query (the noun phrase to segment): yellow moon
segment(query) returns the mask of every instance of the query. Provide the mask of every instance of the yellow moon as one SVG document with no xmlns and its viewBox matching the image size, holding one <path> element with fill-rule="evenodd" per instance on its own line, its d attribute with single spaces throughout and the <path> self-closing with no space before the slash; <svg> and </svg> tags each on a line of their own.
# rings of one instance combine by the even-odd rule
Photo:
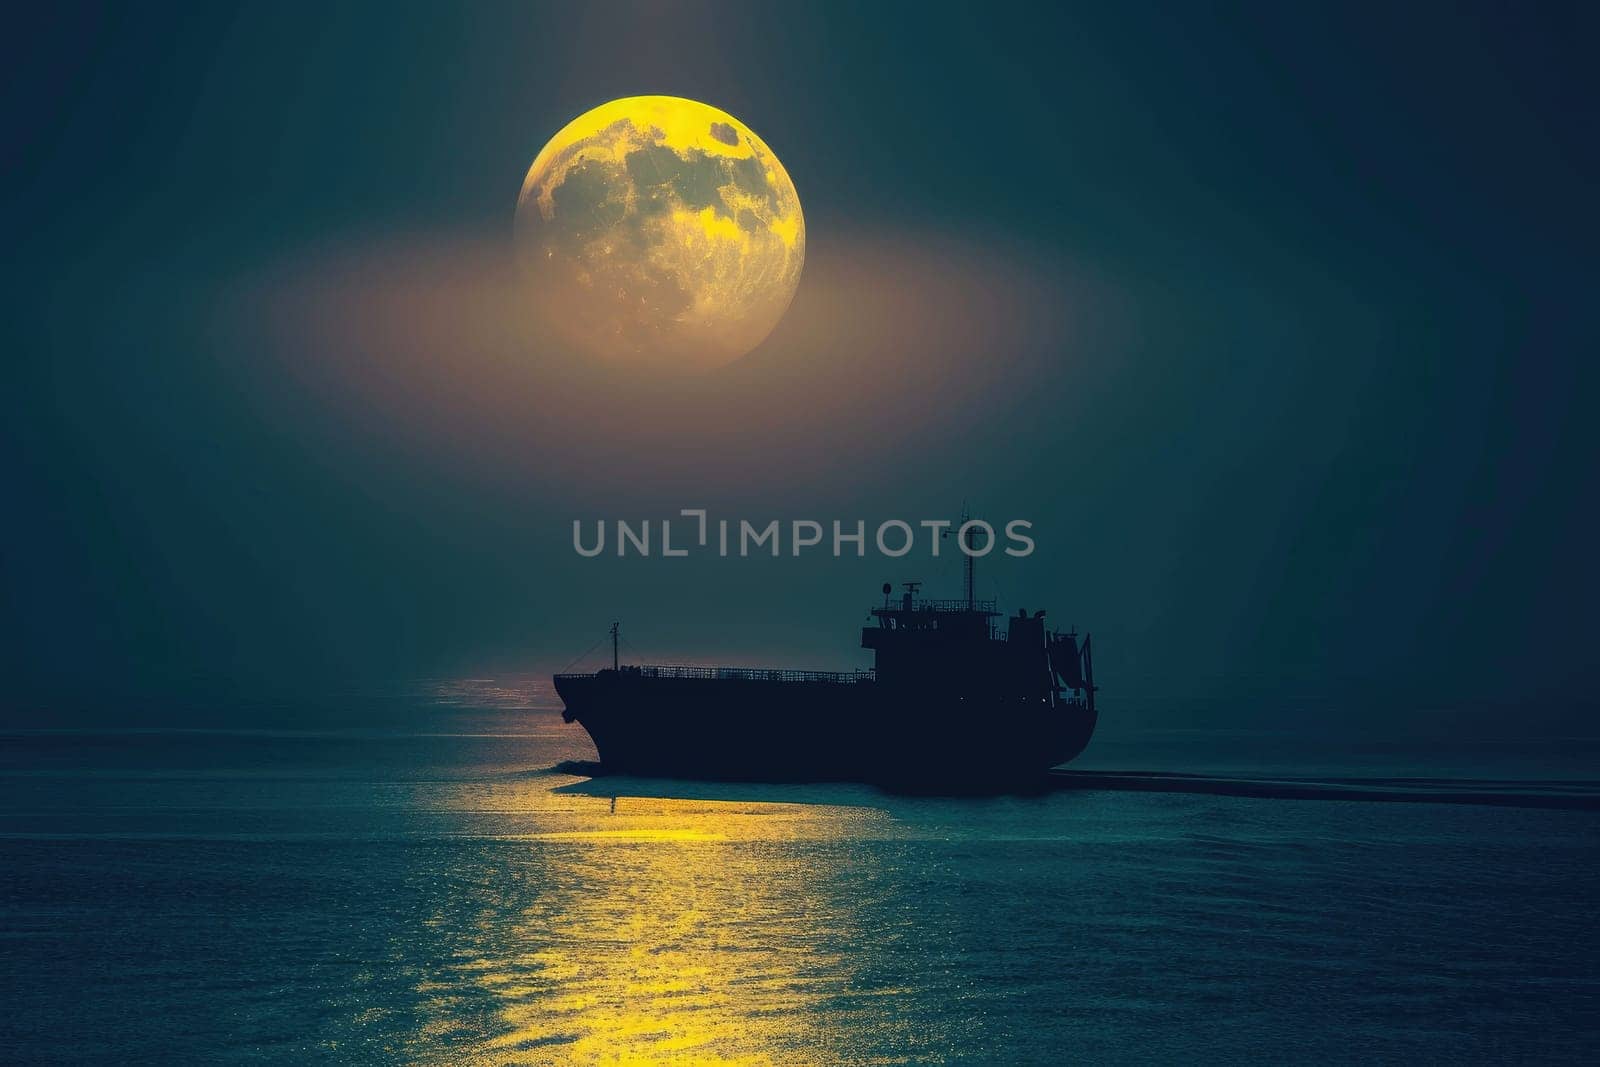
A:
<svg viewBox="0 0 1600 1067">
<path fill-rule="evenodd" d="M 707 369 L 745 355 L 769 335 L 793 299 L 804 263 L 805 226 L 797 191 L 787 171 L 766 143 L 738 119 L 707 104 L 666 95 L 617 99 L 586 112 L 562 128 L 537 155 L 522 185 L 515 219 L 518 253 L 542 317 L 574 346 L 624 367 L 643 369 Z"/>
</svg>

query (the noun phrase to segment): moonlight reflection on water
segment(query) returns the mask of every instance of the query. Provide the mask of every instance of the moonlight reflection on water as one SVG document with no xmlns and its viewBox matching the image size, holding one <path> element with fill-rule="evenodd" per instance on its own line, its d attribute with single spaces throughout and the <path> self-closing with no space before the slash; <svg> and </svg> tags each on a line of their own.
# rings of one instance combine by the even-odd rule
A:
<svg viewBox="0 0 1600 1067">
<path fill-rule="evenodd" d="M 843 842 L 884 813 L 838 807 L 621 798 L 612 812 L 607 799 L 587 798 L 600 815 L 580 820 L 587 826 L 536 835 L 550 881 L 540 886 L 516 883 L 484 908 L 462 971 L 494 998 L 503 1032 L 488 1043 L 485 1063 L 521 1057 L 544 1063 L 555 1053 L 575 1063 L 811 1063 L 842 1034 L 864 1024 L 878 1030 L 900 1026 L 881 1000 L 896 990 L 863 974 L 862 943 L 909 934 L 909 916 L 898 929 L 863 928 L 860 894 L 881 876 L 870 857 L 853 857 Z M 929 1042 L 931 1034 L 895 1036 L 894 1043 L 909 1050 Z"/>
</svg>

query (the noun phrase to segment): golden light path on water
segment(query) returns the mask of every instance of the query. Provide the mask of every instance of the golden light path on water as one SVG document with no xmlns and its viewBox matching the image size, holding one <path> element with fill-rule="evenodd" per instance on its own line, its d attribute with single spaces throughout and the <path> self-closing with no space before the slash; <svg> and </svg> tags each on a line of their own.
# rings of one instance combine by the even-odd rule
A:
<svg viewBox="0 0 1600 1067">
<path fill-rule="evenodd" d="M 508 883 L 482 911 L 469 944 L 456 945 L 454 971 L 426 989 L 439 997 L 426 1013 L 446 1030 L 460 1013 L 463 984 L 485 993 L 494 1007 L 496 1035 L 456 1063 L 779 1064 L 842 1062 L 852 1058 L 837 1046 L 841 1034 L 867 1027 L 913 1053 L 921 1043 L 915 1033 L 898 1034 L 892 999 L 900 991 L 880 982 L 857 983 L 862 936 L 858 894 L 847 889 L 876 876 L 849 842 L 883 835 L 892 818 L 873 807 L 620 796 L 554 795 L 546 786 L 496 786 L 465 801 L 474 811 L 514 817 L 519 804 L 541 829 L 516 839 L 536 858 L 527 880 Z M 436 1048 L 447 1033 L 421 1034 L 425 1047 Z"/>
</svg>

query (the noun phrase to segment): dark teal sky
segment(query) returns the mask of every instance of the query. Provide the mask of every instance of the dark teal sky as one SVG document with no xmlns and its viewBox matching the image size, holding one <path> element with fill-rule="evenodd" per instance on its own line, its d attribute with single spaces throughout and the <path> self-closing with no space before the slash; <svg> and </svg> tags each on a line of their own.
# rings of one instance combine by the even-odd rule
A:
<svg viewBox="0 0 1600 1067">
<path fill-rule="evenodd" d="M 568 546 L 573 517 L 656 517 L 702 503 L 729 517 L 923 518 L 960 508 L 1035 521 L 1040 549 L 1028 562 L 986 567 L 987 592 L 1095 630 L 1107 706 L 1140 723 L 1299 727 L 1349 715 L 1388 731 L 1454 729 L 1480 734 L 1586 730 L 1596 681 L 1595 250 L 1594 14 L 1580 5 L 1099 5 L 1050 13 L 1035 5 L 484 5 L 180 10 L 86 7 L 14 18 L 5 56 L 6 413 L 6 717 L 24 723 L 375 716 L 329 695 L 414 676 L 561 667 L 619 615 L 642 654 L 848 666 L 864 662 L 853 631 L 880 581 L 922 577 L 953 592 L 957 571 L 928 561 L 577 561 Z M 766 347 L 709 380 L 643 386 L 554 365 L 497 334 L 489 298 L 523 173 L 545 139 L 580 111 L 615 96 L 661 92 L 707 100 L 745 120 L 777 151 L 801 190 L 810 258 L 794 308 Z"/>
</svg>

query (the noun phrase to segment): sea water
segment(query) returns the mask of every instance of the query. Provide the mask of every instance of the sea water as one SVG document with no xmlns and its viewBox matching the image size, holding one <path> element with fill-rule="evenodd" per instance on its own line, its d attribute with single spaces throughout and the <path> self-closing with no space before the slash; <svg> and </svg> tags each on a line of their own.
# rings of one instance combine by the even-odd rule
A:
<svg viewBox="0 0 1600 1067">
<path fill-rule="evenodd" d="M 504 709 L 450 705 L 401 730 L 16 731 L 0 738 L 0 1051 L 4 1062 L 681 1063 L 816 1064 L 1593 1059 L 1600 1034 L 1600 928 L 1594 916 L 1600 813 L 1078 790 L 977 800 L 894 796 L 861 785 L 733 786 L 586 777 L 593 750 L 583 732 L 537 700 Z M 1289 743 L 1190 734 L 1095 742 L 1082 765 L 1111 769 L 1238 769 L 1334 773 Z M 1379 749 L 1345 754 L 1339 773 L 1463 773 L 1426 751 Z M 1521 752 L 1525 765 L 1573 769 Z"/>
</svg>

